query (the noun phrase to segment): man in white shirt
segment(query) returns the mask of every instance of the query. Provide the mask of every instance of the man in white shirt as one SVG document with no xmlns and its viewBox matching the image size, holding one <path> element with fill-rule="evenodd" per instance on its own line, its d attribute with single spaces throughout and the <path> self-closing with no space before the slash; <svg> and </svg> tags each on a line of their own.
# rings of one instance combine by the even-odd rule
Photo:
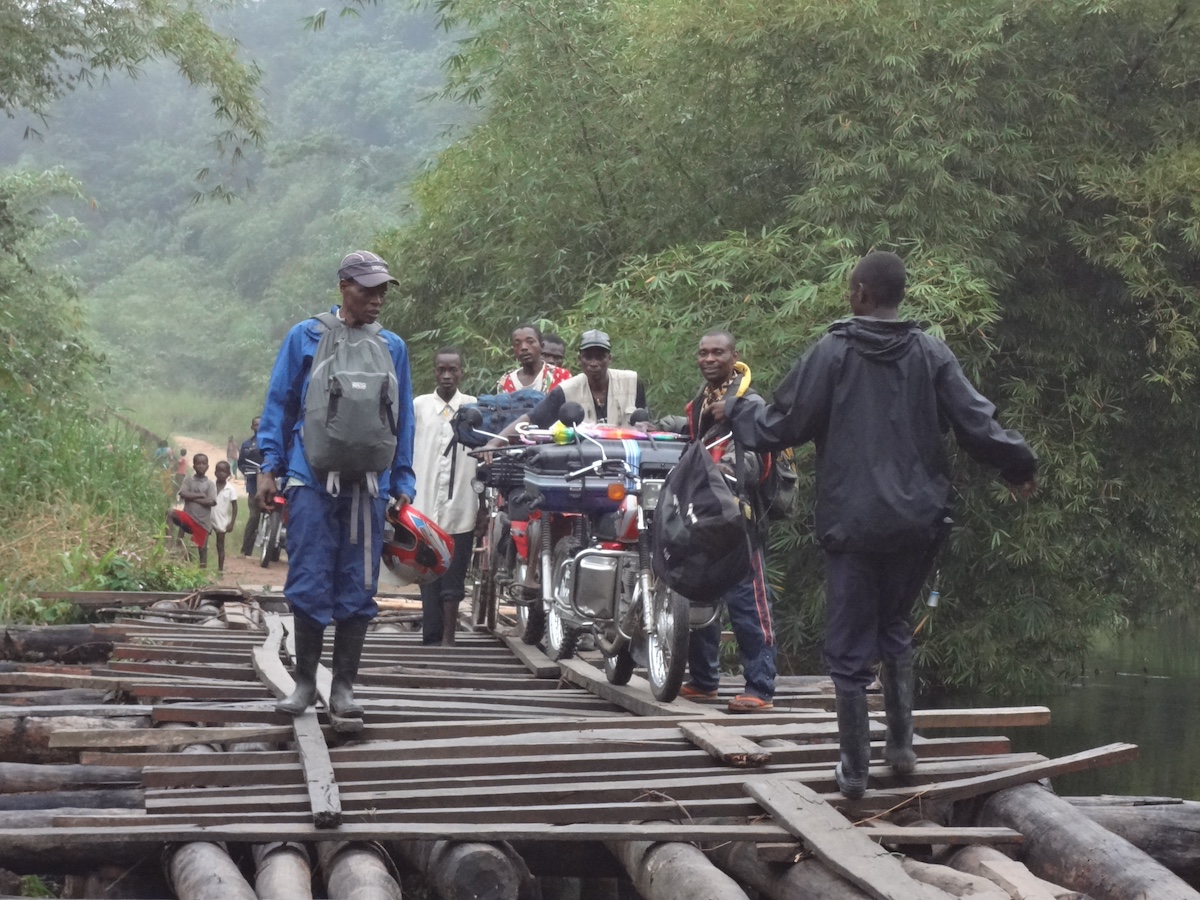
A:
<svg viewBox="0 0 1200 900">
<path fill-rule="evenodd" d="M 471 485 L 477 463 L 458 443 L 450 454 L 445 453 L 454 436 L 450 421 L 461 405 L 475 402 L 476 398 L 457 391 L 464 371 L 462 354 L 456 347 L 443 347 L 434 356 L 436 392 L 414 397 L 415 431 L 413 462 L 417 486 L 414 506 L 454 538 L 454 551 L 449 570 L 437 579 L 421 586 L 423 614 L 423 644 L 454 644 L 459 604 L 464 596 L 464 582 L 471 558 L 479 500 Z"/>
</svg>

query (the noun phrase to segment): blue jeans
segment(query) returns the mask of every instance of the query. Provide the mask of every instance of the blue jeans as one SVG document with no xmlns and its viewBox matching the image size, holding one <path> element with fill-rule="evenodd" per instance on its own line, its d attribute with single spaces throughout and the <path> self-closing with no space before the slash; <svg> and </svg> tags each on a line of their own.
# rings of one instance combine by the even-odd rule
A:
<svg viewBox="0 0 1200 900">
<path fill-rule="evenodd" d="M 907 550 L 883 553 L 826 552 L 827 600 L 826 632 L 824 651 L 827 666 L 837 691 L 859 692 L 874 680 L 873 667 L 879 660 L 900 660 L 910 652 L 912 641 L 911 608 L 931 565 L 930 547 L 923 545 Z"/>
<path fill-rule="evenodd" d="M 364 560 L 362 511 L 357 522 L 357 542 L 350 542 L 352 497 L 348 491 L 335 498 L 321 490 L 303 484 L 286 489 L 288 511 L 287 548 L 289 569 L 284 592 L 293 612 L 306 616 L 313 624 L 324 627 L 331 623 L 359 617 L 374 618 L 378 611 L 374 598 L 381 558 L 386 499 L 362 496 L 361 502 L 370 512 L 370 545 L 366 553 L 369 569 Z"/>
<path fill-rule="evenodd" d="M 744 579 L 727 592 L 722 599 L 726 607 L 738 647 L 746 685 L 746 693 L 764 700 L 772 700 L 775 691 L 776 651 L 770 599 L 765 577 L 763 554 L 757 547 L 752 554 L 751 570 Z M 719 659 L 721 624 L 719 619 L 706 627 L 691 632 L 689 646 L 690 683 L 699 690 L 710 691 L 718 687 L 720 678 Z"/>
</svg>

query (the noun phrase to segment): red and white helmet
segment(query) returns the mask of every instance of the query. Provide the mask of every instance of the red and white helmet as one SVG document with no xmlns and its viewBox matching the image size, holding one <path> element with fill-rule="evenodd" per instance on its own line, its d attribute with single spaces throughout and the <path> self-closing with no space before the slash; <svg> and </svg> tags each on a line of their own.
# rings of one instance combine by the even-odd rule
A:
<svg viewBox="0 0 1200 900">
<path fill-rule="evenodd" d="M 430 519 L 410 504 L 390 508 L 387 512 L 382 559 L 387 568 L 399 578 L 411 583 L 423 584 L 432 581 L 446 572 L 450 564 L 454 545 L 453 539 Z"/>
</svg>

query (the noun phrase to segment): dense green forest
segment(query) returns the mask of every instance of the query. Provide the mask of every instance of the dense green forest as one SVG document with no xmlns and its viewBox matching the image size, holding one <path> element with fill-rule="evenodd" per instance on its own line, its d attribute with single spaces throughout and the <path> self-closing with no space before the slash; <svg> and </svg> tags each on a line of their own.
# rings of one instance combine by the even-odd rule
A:
<svg viewBox="0 0 1200 900">
<path fill-rule="evenodd" d="M 50 102 L 14 92 L 0 156 L 24 172 L 3 182 L 23 198 L 52 186 L 68 195 L 38 208 L 77 218 L 87 233 L 50 243 L 68 221 L 32 213 L 42 268 L 64 292 L 79 289 L 109 400 L 159 429 L 181 410 L 193 427 L 223 435 L 230 409 L 240 422 L 257 403 L 277 338 L 291 322 L 330 301 L 336 257 L 353 244 L 380 250 L 401 280 L 384 320 L 411 342 L 419 387 L 433 347 L 451 340 L 465 345 L 477 385 L 500 367 L 512 323 L 540 317 L 570 336 L 595 325 L 614 334 L 616 361 L 646 375 L 656 412 L 676 412 L 695 386 L 694 341 L 707 327 L 730 327 L 765 394 L 830 320 L 845 314 L 845 276 L 859 255 L 876 246 L 901 252 L 913 274 L 908 311 L 950 342 L 974 378 L 1040 452 L 1042 491 L 1020 502 L 973 463 L 959 464 L 957 524 L 941 565 L 942 606 L 922 628 L 921 660 L 928 677 L 950 684 L 1023 685 L 1081 663 L 1091 635 L 1163 606 L 1191 602 L 1196 582 L 1196 451 L 1197 279 L 1200 64 L 1194 3 L 1090 0 L 840 2 L 585 0 L 447 0 L 415 12 L 388 2 L 306 31 L 293 4 L 250 4 L 220 12 L 217 30 L 237 36 L 253 97 L 242 119 L 219 121 L 170 66 L 143 65 L 143 74 Z M 803 520 L 775 530 L 773 560 L 783 647 L 798 667 L 817 669 L 821 614 L 820 558 Z M 7 279 L 0 287 L 7 311 L 20 295 Z M 89 329 L 63 318 L 72 342 Z M 44 133 L 42 141 L 21 138 L 25 123 Z"/>
</svg>

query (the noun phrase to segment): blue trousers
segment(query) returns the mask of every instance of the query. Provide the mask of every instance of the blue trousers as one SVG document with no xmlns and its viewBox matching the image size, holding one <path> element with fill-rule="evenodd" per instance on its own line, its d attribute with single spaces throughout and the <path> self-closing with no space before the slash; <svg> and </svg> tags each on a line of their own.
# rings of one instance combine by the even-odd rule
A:
<svg viewBox="0 0 1200 900">
<path fill-rule="evenodd" d="M 374 599 L 381 557 L 386 499 L 361 496 L 361 503 L 368 509 L 370 517 L 370 544 L 364 560 L 362 509 L 358 511 L 357 542 L 350 542 L 352 498 L 348 490 L 335 499 L 322 490 L 303 485 L 288 487 L 285 493 L 288 507 L 287 546 L 289 570 L 284 593 L 295 614 L 304 616 L 322 628 L 333 622 L 362 617 L 374 618 L 378 610 Z"/>
<path fill-rule="evenodd" d="M 824 655 L 828 669 L 838 691 L 859 692 L 874 680 L 873 666 L 881 660 L 899 660 L 910 654 L 912 642 L 911 608 L 930 567 L 931 559 L 928 545 L 905 550 L 882 553 L 826 552 L 827 601 Z"/>
<path fill-rule="evenodd" d="M 474 542 L 474 531 L 452 535 L 454 548 L 450 564 L 445 573 L 433 581 L 420 586 L 422 606 L 422 643 L 427 644 L 436 644 L 441 642 L 443 635 L 445 601 L 459 602 L 463 599 L 465 578 L 470 565 Z"/>
<path fill-rule="evenodd" d="M 727 610 L 738 648 L 746 685 L 746 693 L 764 700 L 772 700 L 775 690 L 776 664 L 776 649 L 770 600 L 765 577 L 763 554 L 757 547 L 752 556 L 751 572 L 722 598 Z M 709 691 L 717 689 L 720 680 L 719 655 L 721 624 L 719 620 L 704 628 L 692 631 L 689 644 L 690 682 L 699 690 Z"/>
</svg>

